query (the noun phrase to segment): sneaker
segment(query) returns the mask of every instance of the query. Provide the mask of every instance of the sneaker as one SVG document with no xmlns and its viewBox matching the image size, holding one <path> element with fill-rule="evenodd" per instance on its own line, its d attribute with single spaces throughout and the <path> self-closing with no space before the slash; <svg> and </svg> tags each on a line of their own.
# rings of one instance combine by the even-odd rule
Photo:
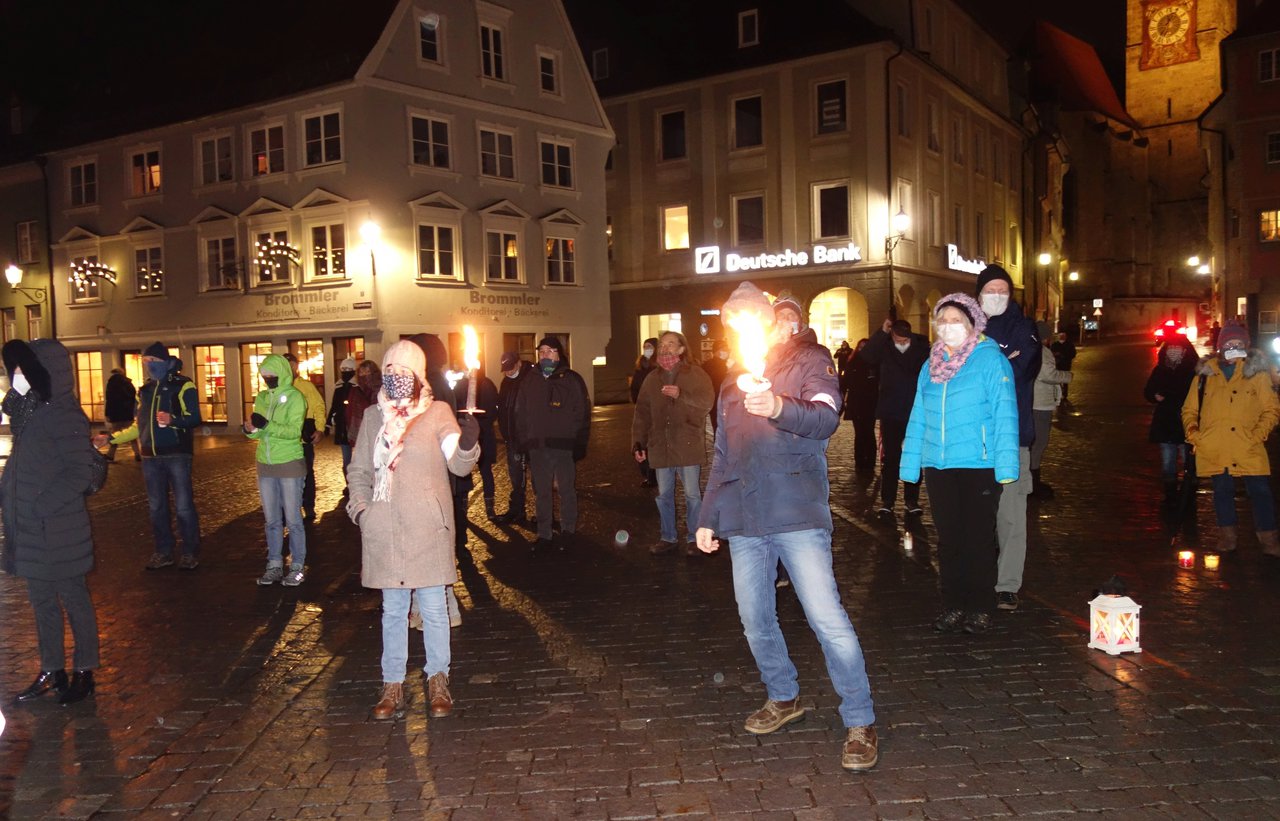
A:
<svg viewBox="0 0 1280 821">
<path fill-rule="evenodd" d="M 841 765 L 844 770 L 861 771 L 868 770 L 874 767 L 878 761 L 878 738 L 874 726 L 848 727 L 845 743 L 842 750 Z"/>
<path fill-rule="evenodd" d="M 292 564 L 287 573 L 284 574 L 282 581 L 283 586 L 294 587 L 299 586 L 305 579 L 304 568 L 302 565 Z"/>
<path fill-rule="evenodd" d="M 760 735 L 772 733 L 791 723 L 803 720 L 806 710 L 798 704 L 798 698 L 787 701 L 781 701 L 767 700 L 762 708 L 747 718 L 744 724 L 744 729 L 750 733 Z"/>
<path fill-rule="evenodd" d="M 1020 603 L 1018 594 L 1016 592 L 1000 591 L 997 594 L 997 606 L 999 610 L 1013 611 L 1018 609 Z"/>
<path fill-rule="evenodd" d="M 935 621 L 933 625 L 933 629 L 938 632 L 946 633 L 957 632 L 963 628 L 964 622 L 964 612 L 958 609 L 951 609 L 943 612 Z"/>
<path fill-rule="evenodd" d="M 174 562 L 170 555 L 162 554 L 157 552 L 152 554 L 145 566 L 146 570 L 156 570 L 173 566 Z"/>
<path fill-rule="evenodd" d="M 875 515 L 881 519 L 889 519 L 893 517 L 893 513 L 891 509 L 885 506 L 881 506 L 875 509 Z"/>
<path fill-rule="evenodd" d="M 907 508 L 906 513 L 911 516 L 919 516 L 923 514 L 923 509 L 917 504 L 913 505 L 909 505 Z"/>
<path fill-rule="evenodd" d="M 199 560 L 195 555 L 187 554 L 183 554 L 180 558 L 178 564 L 179 569 L 188 571 L 197 569 L 199 565 Z"/>
<path fill-rule="evenodd" d="M 284 570 L 282 566 L 276 565 L 268 565 L 263 575 L 257 579 L 257 584 L 261 586 L 271 585 L 281 581 L 284 575 Z"/>
<path fill-rule="evenodd" d="M 972 613 L 965 616 L 963 627 L 964 632 L 970 634 L 979 634 L 984 633 L 991 627 L 991 617 L 989 613 Z"/>
</svg>

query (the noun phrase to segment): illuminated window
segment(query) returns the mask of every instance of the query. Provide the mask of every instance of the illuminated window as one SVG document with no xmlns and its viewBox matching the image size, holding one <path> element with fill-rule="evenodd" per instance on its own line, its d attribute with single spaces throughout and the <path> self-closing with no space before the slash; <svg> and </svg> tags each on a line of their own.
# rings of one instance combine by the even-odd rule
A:
<svg viewBox="0 0 1280 821">
<path fill-rule="evenodd" d="M 505 44 L 505 35 L 502 29 L 492 24 L 481 24 L 480 29 L 482 64 L 482 72 L 484 77 L 495 80 L 503 81 L 507 79 L 504 48 Z"/>
<path fill-rule="evenodd" d="M 543 185 L 564 188 L 573 188 L 572 161 L 572 147 L 566 143 L 542 141 L 540 147 L 541 180 Z"/>
<path fill-rule="evenodd" d="M 516 233 L 501 231 L 486 231 L 486 280 L 493 282 L 519 282 L 519 238 Z"/>
<path fill-rule="evenodd" d="M 663 250 L 680 250 L 689 249 L 689 209 L 687 205 L 666 206 L 662 210 L 663 234 Z"/>
<path fill-rule="evenodd" d="M 423 280 L 441 278 L 456 279 L 454 228 L 450 226 L 421 224 L 418 227 L 418 279 Z"/>
<path fill-rule="evenodd" d="M 849 187 L 846 182 L 817 184 L 813 186 L 814 239 L 828 239 L 850 237 L 850 214 Z"/>
<path fill-rule="evenodd" d="M 240 344 L 240 358 L 241 390 L 243 410 L 243 419 L 248 420 L 253 412 L 253 404 L 257 394 L 267 387 L 261 378 L 259 368 L 266 357 L 272 353 L 272 346 L 270 342 L 250 342 Z"/>
<path fill-rule="evenodd" d="M 199 394 L 200 415 L 203 422 L 210 423 L 227 423 L 226 365 L 224 345 L 196 345 L 194 349 L 195 364 L 194 381 Z"/>
<path fill-rule="evenodd" d="M 365 358 L 365 350 L 364 337 L 334 337 L 332 341 L 334 365 L 336 369 L 344 359 L 349 358 L 355 359 L 358 363 Z"/>
<path fill-rule="evenodd" d="M 570 238 L 554 238 L 548 237 L 546 241 L 547 273 L 547 283 L 552 284 L 576 284 L 575 265 L 575 241 Z"/>
<path fill-rule="evenodd" d="M 514 162 L 514 136 L 510 133 L 486 129 L 481 129 L 479 133 L 480 139 L 480 173 L 485 176 L 511 179 L 515 179 Z"/>
<path fill-rule="evenodd" d="M 643 340 L 660 337 L 662 333 L 669 331 L 683 332 L 681 313 L 669 313 L 666 314 L 642 315 L 638 317 L 638 334 L 636 350 L 640 351 L 643 345 Z"/>
<path fill-rule="evenodd" d="M 161 247 L 156 247 L 135 248 L 135 296 L 142 296 L 160 295 L 164 293 L 163 255 Z"/>
<path fill-rule="evenodd" d="M 283 125 L 274 125 L 256 129 L 250 131 L 250 175 L 256 177 L 283 172 L 285 168 L 285 155 L 283 129 Z"/>
<path fill-rule="evenodd" d="M 202 185 L 209 185 L 233 180 L 232 159 L 232 140 L 230 135 L 220 135 L 201 140 L 199 144 L 200 180 Z"/>
<path fill-rule="evenodd" d="M 102 369 L 102 354 L 99 350 L 87 352 L 76 352 L 74 358 L 77 393 L 82 410 L 92 423 L 103 420 L 103 400 L 104 385 Z"/>
<path fill-rule="evenodd" d="M 159 149 L 154 149 L 133 153 L 130 158 L 130 190 L 132 196 L 137 197 L 159 193 L 161 186 L 161 157 Z"/>
<path fill-rule="evenodd" d="M 73 207 L 95 204 L 98 202 L 97 191 L 97 175 L 95 162 L 87 162 L 71 165 L 69 169 L 70 201 Z"/>
<path fill-rule="evenodd" d="M 1260 240 L 1265 242 L 1280 241 L 1280 210 L 1267 210 L 1260 213 Z"/>
<path fill-rule="evenodd" d="M 345 225 L 340 223 L 335 224 L 312 226 L 310 230 L 311 234 L 311 250 L 312 276 L 318 278 L 342 278 L 346 276 L 345 259 Z"/>
<path fill-rule="evenodd" d="M 91 277 L 77 284 L 72 284 L 70 289 L 73 302 L 94 302 L 101 301 L 101 279 L 97 277 Z M 73 254 L 73 269 L 77 266 L 90 266 L 95 265 L 99 262 L 97 254 L 87 254 L 83 255 Z"/>
<path fill-rule="evenodd" d="M 839 80 L 816 84 L 815 90 L 815 104 L 817 119 L 816 132 L 820 134 L 843 132 L 847 127 L 847 104 L 846 81 Z"/>
<path fill-rule="evenodd" d="M 340 112 L 328 112 L 323 114 L 304 118 L 303 123 L 304 147 L 304 160 L 306 167 L 339 162 L 343 160 L 341 117 Z"/>
<path fill-rule="evenodd" d="M 287 230 L 279 229 L 254 233 L 254 263 L 256 284 L 263 285 L 291 282 L 291 264 L 297 264 L 297 252 L 289 244 Z"/>
<path fill-rule="evenodd" d="M 326 395 L 325 390 L 325 361 L 323 340 L 319 339 L 301 339 L 288 342 L 289 351 L 297 360 L 297 372 L 299 377 L 307 379 L 316 387 L 322 397 Z"/>
</svg>

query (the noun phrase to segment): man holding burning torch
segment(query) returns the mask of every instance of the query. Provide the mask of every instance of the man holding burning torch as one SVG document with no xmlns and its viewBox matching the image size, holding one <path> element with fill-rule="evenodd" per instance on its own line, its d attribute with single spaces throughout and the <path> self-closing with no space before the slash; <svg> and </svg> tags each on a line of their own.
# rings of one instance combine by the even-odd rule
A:
<svg viewBox="0 0 1280 821">
<path fill-rule="evenodd" d="M 831 355 L 804 321 L 804 309 L 795 298 L 780 299 L 774 306 L 756 286 L 744 281 L 732 294 L 721 312 L 738 335 L 741 364 L 750 372 L 723 385 L 719 400 L 722 417 L 715 439 L 715 452 L 696 534 L 698 548 L 709 554 L 719 549 L 721 539 L 728 537 L 737 603 L 745 634 L 768 694 L 764 706 L 746 719 L 744 729 L 753 734 L 769 734 L 805 717 L 805 709 L 800 703 L 796 669 L 789 657 L 777 617 L 775 582 L 779 560 L 789 574 L 810 625 L 821 644 L 833 687 L 841 699 L 840 714 L 847 733 L 840 764 L 847 770 L 869 770 L 879 761 L 872 700 L 861 646 L 839 596 L 832 569 L 831 546 L 832 524 L 826 454 L 827 441 L 839 425 L 839 386 Z"/>
</svg>

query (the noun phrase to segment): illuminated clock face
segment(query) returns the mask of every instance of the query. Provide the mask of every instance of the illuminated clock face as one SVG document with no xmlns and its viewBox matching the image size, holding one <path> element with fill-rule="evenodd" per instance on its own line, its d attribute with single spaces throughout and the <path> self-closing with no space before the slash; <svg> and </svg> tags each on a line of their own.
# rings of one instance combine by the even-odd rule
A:
<svg viewBox="0 0 1280 821">
<path fill-rule="evenodd" d="M 1171 45 L 1182 40 L 1188 32 L 1190 25 L 1190 16 L 1186 8 L 1179 6 L 1171 6 L 1157 12 L 1151 17 L 1148 27 L 1148 35 L 1153 44 L 1164 46 Z"/>
</svg>

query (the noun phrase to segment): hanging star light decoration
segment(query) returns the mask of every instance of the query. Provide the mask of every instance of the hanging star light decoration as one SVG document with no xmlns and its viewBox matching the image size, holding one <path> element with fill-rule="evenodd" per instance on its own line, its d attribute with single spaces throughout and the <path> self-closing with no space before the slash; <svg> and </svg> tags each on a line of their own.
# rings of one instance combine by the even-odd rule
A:
<svg viewBox="0 0 1280 821">
<path fill-rule="evenodd" d="M 71 274 L 69 281 L 79 294 L 84 294 L 89 284 L 95 280 L 105 280 L 114 285 L 118 278 L 117 272 L 106 264 L 82 258 L 73 262 L 71 266 Z"/>
</svg>

